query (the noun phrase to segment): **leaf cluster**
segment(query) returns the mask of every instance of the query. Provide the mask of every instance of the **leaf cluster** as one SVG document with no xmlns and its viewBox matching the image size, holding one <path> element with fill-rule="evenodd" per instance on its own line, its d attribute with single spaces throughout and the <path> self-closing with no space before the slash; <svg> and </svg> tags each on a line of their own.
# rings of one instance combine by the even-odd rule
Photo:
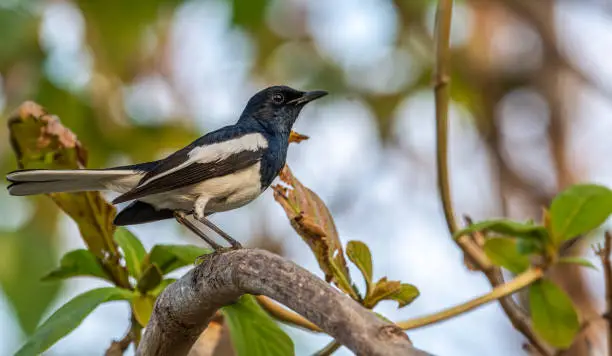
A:
<svg viewBox="0 0 612 356">
<path fill-rule="evenodd" d="M 479 233 L 485 235 L 484 251 L 491 261 L 498 266 L 503 267 L 516 274 L 521 273 L 532 267 L 548 268 L 556 264 L 575 264 L 591 268 L 595 268 L 589 261 L 579 257 L 560 257 L 560 251 L 564 243 L 599 227 L 612 213 L 612 191 L 606 187 L 594 184 L 579 184 L 570 187 L 557 195 L 548 209 L 544 209 L 544 219 L 539 225 L 531 221 L 521 222 L 504 219 L 487 220 L 473 224 L 455 234 L 455 238 L 469 234 Z M 561 288 L 547 278 L 536 282 L 529 287 L 529 304 L 534 329 L 542 338 L 555 347 L 564 348 L 569 346 L 580 329 L 580 324 L 577 311 L 571 300 Z"/>
</svg>

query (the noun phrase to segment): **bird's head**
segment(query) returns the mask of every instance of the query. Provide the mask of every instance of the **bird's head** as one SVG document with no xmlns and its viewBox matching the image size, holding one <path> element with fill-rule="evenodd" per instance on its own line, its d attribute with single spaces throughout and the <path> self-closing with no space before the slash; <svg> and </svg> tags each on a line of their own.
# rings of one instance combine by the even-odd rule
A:
<svg viewBox="0 0 612 356">
<path fill-rule="evenodd" d="M 305 92 L 294 89 L 287 86 L 273 86 L 262 90 L 255 94 L 248 102 L 241 116 L 241 120 L 255 120 L 263 126 L 266 130 L 276 133 L 289 133 L 299 114 L 303 107 L 309 102 L 327 95 L 327 92 L 318 90 Z"/>
</svg>

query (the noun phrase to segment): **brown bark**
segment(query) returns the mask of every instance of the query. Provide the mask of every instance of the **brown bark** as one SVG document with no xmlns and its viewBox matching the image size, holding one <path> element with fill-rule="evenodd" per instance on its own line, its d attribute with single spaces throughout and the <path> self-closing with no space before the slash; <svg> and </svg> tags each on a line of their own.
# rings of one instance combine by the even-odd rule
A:
<svg viewBox="0 0 612 356">
<path fill-rule="evenodd" d="M 383 320 L 308 271 L 281 257 L 266 251 L 254 249 L 241 249 L 212 255 L 166 289 L 159 297 L 137 352 L 138 355 L 186 355 L 218 309 L 235 301 L 243 294 L 265 295 L 292 309 L 306 318 L 358 355 L 428 355 L 413 347 L 405 333 L 395 325 Z"/>
</svg>

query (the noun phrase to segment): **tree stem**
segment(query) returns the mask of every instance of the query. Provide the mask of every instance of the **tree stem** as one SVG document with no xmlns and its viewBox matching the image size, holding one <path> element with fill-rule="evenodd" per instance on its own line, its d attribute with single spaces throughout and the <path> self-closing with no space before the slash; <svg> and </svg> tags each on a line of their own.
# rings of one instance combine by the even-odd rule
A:
<svg viewBox="0 0 612 356">
<path fill-rule="evenodd" d="M 510 295 L 528 286 L 543 277 L 543 271 L 540 269 L 530 269 L 519 275 L 511 281 L 494 288 L 491 292 L 456 306 L 437 312 L 433 314 L 410 320 L 398 323 L 397 325 L 404 330 L 408 330 L 418 328 L 442 321 L 446 320 L 472 310 L 487 303 L 491 302 Z"/>
<path fill-rule="evenodd" d="M 450 97 L 449 83 L 450 81 L 449 73 L 450 61 L 450 33 L 452 14 L 452 0 L 439 0 L 436 16 L 435 35 L 436 57 L 436 62 L 434 76 L 434 88 L 436 112 L 437 181 L 438 187 L 440 193 L 445 217 L 448 229 L 452 236 L 457 230 L 457 224 L 455 220 L 452 204 L 448 164 L 448 112 Z"/>
</svg>

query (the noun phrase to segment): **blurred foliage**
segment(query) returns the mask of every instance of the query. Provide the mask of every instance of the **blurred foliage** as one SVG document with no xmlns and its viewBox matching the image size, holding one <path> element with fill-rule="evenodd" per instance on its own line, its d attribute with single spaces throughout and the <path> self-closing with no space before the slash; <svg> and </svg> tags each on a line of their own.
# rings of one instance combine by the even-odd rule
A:
<svg viewBox="0 0 612 356">
<path fill-rule="evenodd" d="M 69 0 L 54 1 L 29 0 L 0 3 L 0 56 L 1 102 L 6 114 L 25 100 L 35 100 L 62 119 L 88 148 L 87 162 L 90 167 L 105 167 L 118 161 L 137 162 L 155 159 L 162 153 L 179 148 L 202 134 L 192 122 L 203 113 L 192 113 L 186 104 L 179 99 L 180 111 L 160 122 L 142 122 L 129 115 L 125 102 L 125 89 L 143 77 L 160 76 L 167 81 L 174 97 L 183 97 L 189 90 L 175 82 L 170 70 L 173 45 L 169 39 L 178 8 L 198 1 L 168 0 L 105 1 Z M 469 111 L 499 169 L 500 177 L 500 200 L 505 201 L 513 190 L 527 196 L 534 207 L 551 206 L 548 215 L 538 224 L 499 220 L 475 224 L 463 232 L 484 231 L 491 235 L 485 246 L 486 253 L 497 264 L 514 271 L 524 270 L 524 257 L 542 256 L 560 263 L 588 264 L 583 260 L 557 256 L 559 244 L 599 225 L 608 214 L 610 195 L 599 187 L 586 187 L 580 192 L 567 192 L 550 204 L 554 195 L 542 193 L 541 183 L 525 179 L 530 168 L 512 166 L 499 138 L 503 136 L 499 106 L 507 96 L 517 90 L 532 90 L 545 101 L 549 112 L 542 118 L 548 128 L 537 139 L 563 151 L 563 137 L 552 130 L 561 122 L 558 104 L 571 105 L 553 95 L 555 87 L 545 80 L 550 72 L 553 78 L 570 73 L 585 81 L 549 39 L 556 34 L 546 22 L 550 2 L 543 0 L 531 7 L 541 12 L 532 12 L 519 1 L 461 1 L 456 3 L 470 7 L 476 29 L 490 21 L 508 27 L 508 18 L 516 17 L 540 37 L 545 52 L 540 65 L 526 68 L 520 66 L 507 70 L 490 56 L 492 29 L 477 31 L 469 42 L 453 48 L 451 98 Z M 159 276 L 186 264 L 197 252 L 174 246 L 157 246 L 147 253 L 125 229 L 114 232 L 107 222 L 115 212 L 95 195 L 86 194 L 97 203 L 84 205 L 84 197 L 57 195 L 55 201 L 74 217 L 87 208 L 106 212 L 104 219 L 76 219 L 90 249 L 67 252 L 57 267 L 59 238 L 57 234 L 59 214 L 48 199 L 40 197 L 30 198 L 34 208 L 20 227 L 0 231 L 0 283 L 24 332 L 31 334 L 61 287 L 57 282 L 42 282 L 38 279 L 55 280 L 81 275 L 105 278 L 93 262 L 114 266 L 120 257 L 125 260 L 126 269 L 105 270 L 109 279 L 131 288 L 146 274 L 139 287 L 155 297 L 173 279 Z M 430 89 L 433 49 L 428 23 L 434 0 L 392 1 L 398 21 L 393 49 L 407 52 L 416 69 L 413 78 L 391 92 L 363 88 L 364 80 L 350 81 L 348 76 L 361 71 L 346 67 L 330 56 L 313 37 L 307 24 L 309 14 L 302 1 L 226 0 L 231 12 L 231 27 L 245 33 L 254 50 L 249 79 L 255 82 L 296 82 L 305 86 L 325 88 L 336 94 L 359 98 L 375 116 L 375 126 L 384 144 L 394 144 L 398 107 L 414 94 Z M 374 283 L 369 253 L 360 242 L 350 242 L 343 251 L 327 209 L 318 198 L 295 180 L 297 191 L 309 194 L 293 199 L 284 187 L 276 193 L 296 229 L 313 250 L 326 277 L 356 299 L 371 305 L 382 295 L 400 302 L 400 306 L 419 294 L 412 286 L 382 279 Z M 51 76 L 53 49 L 46 47 L 42 34 L 44 9 L 69 3 L 84 20 L 85 38 L 79 50 L 91 57 L 90 77 L 82 87 L 59 82 Z M 27 167 L 44 166 L 59 152 L 63 164 L 75 165 L 79 149 L 58 147 L 52 139 L 48 152 L 21 162 Z M 358 267 L 367 283 L 361 296 L 348 273 L 345 254 Z M 17 167 L 6 140 L 0 140 L 0 167 L 4 173 Z M 278 22 L 289 19 L 296 35 L 271 28 L 267 15 L 272 6 Z M 563 171 L 562 154 L 554 153 L 550 163 L 557 168 L 558 181 L 563 182 L 568 173 Z M 567 316 L 567 328 L 547 338 L 567 341 L 574 327 Z M 141 323 L 146 318 L 148 301 L 138 300 L 134 305 Z M 297 43 L 302 51 L 293 53 L 279 61 L 279 50 Z M 560 294 L 542 289 L 545 297 L 535 299 L 543 304 Z M 0 125 L 0 134 L 9 137 L 8 125 Z M 134 280 L 126 284 L 128 274 Z"/>
<path fill-rule="evenodd" d="M 181 3 L 181 0 L 138 0 L 127 2 L 120 0 L 111 0 L 99 1 L 79 0 L 75 2 L 81 10 L 87 24 L 87 39 L 96 56 L 96 64 L 102 72 L 117 76 L 123 81 L 129 81 L 138 73 L 140 53 L 143 39 L 147 29 L 155 24 L 161 17 L 170 15 L 175 6 Z"/>
<path fill-rule="evenodd" d="M 495 265 L 503 267 L 516 274 L 524 272 L 531 267 L 548 269 L 559 263 L 595 268 L 590 262 L 580 257 L 562 257 L 563 242 L 587 233 L 599 227 L 612 213 L 612 189 L 593 184 L 576 184 L 559 193 L 553 200 L 549 210 L 545 210 L 543 221 L 540 226 L 531 221 L 524 223 L 504 219 L 483 221 L 471 225 L 455 234 L 457 238 L 461 236 L 478 232 L 484 233 L 486 238 L 483 248 L 486 254 Z M 535 283 L 529 287 L 529 303 L 534 330 L 547 342 L 556 348 L 567 348 L 571 345 L 580 328 L 578 312 L 571 300 L 564 290 L 548 279 L 544 279 Z M 536 248 L 521 248 L 521 245 L 534 246 Z"/>
<path fill-rule="evenodd" d="M 43 324 L 39 326 L 35 332 L 15 355 L 23 356 L 36 355 L 40 354 L 73 330 L 99 305 L 106 302 L 121 300 L 128 300 L 133 294 L 128 290 L 112 287 L 106 287 L 91 290 L 76 297 L 66 303 L 49 317 Z"/>
</svg>

